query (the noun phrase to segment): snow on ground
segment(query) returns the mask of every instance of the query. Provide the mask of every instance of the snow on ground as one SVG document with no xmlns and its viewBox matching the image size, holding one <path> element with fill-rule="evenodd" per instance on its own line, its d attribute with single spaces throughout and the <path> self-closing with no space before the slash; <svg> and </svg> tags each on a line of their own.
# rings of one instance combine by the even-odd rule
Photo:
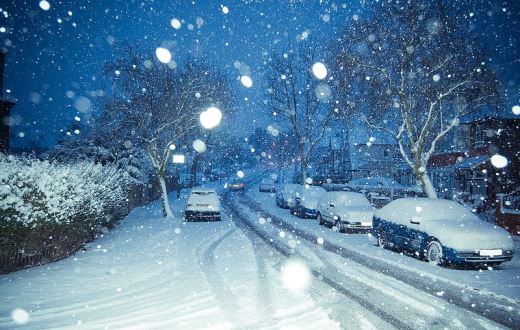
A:
<svg viewBox="0 0 520 330">
<path fill-rule="evenodd" d="M 261 193 L 256 189 L 250 189 L 246 194 L 269 213 L 280 218 L 289 220 L 292 224 L 311 234 L 322 238 L 324 242 L 328 241 L 370 257 L 385 261 L 396 267 L 413 271 L 434 281 L 440 279 L 444 280 L 468 290 L 477 290 L 483 294 L 502 297 L 516 303 L 520 302 L 520 241 L 519 237 L 514 237 L 515 247 L 515 255 L 511 261 L 502 264 L 500 268 L 489 270 L 474 270 L 445 268 L 430 264 L 407 255 L 404 255 L 375 246 L 375 240 L 368 234 L 350 234 L 338 233 L 324 226 L 319 226 L 316 220 L 298 218 L 290 214 L 288 210 L 277 207 L 274 193 Z"/>
<path fill-rule="evenodd" d="M 87 245 L 84 250 L 64 260 L 0 276 L 0 329 L 12 329 L 24 324 L 24 329 L 70 328 L 97 329 L 228 329 L 232 328 L 293 329 L 337 329 L 340 325 L 328 315 L 328 310 L 317 305 L 307 293 L 294 294 L 286 289 L 280 275 L 280 262 L 266 249 L 258 250 L 227 216 L 220 222 L 181 223 L 180 218 L 183 200 L 172 201 L 176 216 L 173 220 L 162 218 L 160 202 L 156 201 L 144 207 L 137 208 L 111 232 Z"/>
</svg>

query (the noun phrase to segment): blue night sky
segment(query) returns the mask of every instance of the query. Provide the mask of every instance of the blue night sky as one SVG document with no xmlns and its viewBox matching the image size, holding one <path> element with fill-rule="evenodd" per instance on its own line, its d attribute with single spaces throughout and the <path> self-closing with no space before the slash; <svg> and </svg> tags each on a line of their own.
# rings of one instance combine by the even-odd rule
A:
<svg viewBox="0 0 520 330">
<path fill-rule="evenodd" d="M 84 122 L 88 120 L 84 114 L 79 114 L 73 103 L 80 97 L 87 97 L 92 103 L 93 112 L 97 112 L 106 84 L 101 74 L 103 62 L 113 56 L 113 42 L 136 41 L 145 49 L 153 50 L 162 46 L 171 50 L 174 61 L 181 62 L 188 56 L 205 56 L 227 74 L 233 82 L 241 98 L 242 115 L 237 120 L 243 127 L 244 136 L 249 134 L 255 126 L 267 124 L 257 107 L 263 93 L 262 64 L 274 50 L 283 49 L 288 45 L 297 43 L 297 36 L 306 30 L 317 45 L 323 45 L 355 15 L 370 15 L 369 1 L 177 1 L 149 0 L 133 1 L 50 1 L 50 10 L 41 10 L 39 1 L 1 0 L 0 43 L 8 50 L 3 97 L 17 101 L 12 118 L 19 123 L 13 130 L 20 135 L 11 143 L 18 146 L 33 143 L 50 145 L 60 137 L 60 131 L 72 123 L 78 113 Z M 510 113 L 512 105 L 519 104 L 518 74 L 520 70 L 518 41 L 520 1 L 467 1 L 468 20 L 468 24 L 474 24 L 494 53 L 492 62 L 496 65 L 504 86 L 504 114 Z M 249 68 L 254 84 L 252 89 L 245 89 L 237 79 L 241 75 L 234 62 L 245 63 Z M 179 30 L 174 29 L 170 22 L 174 17 L 184 22 Z M 223 5 L 230 10 L 224 14 Z"/>
</svg>

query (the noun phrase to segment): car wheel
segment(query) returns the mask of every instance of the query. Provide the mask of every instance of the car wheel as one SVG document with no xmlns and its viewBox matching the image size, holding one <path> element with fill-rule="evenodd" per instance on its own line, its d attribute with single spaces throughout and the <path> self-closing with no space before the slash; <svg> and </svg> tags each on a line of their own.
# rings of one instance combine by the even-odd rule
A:
<svg viewBox="0 0 520 330">
<path fill-rule="evenodd" d="M 342 227 L 340 219 L 336 219 L 333 224 L 332 229 L 335 227 L 337 232 L 342 232 Z"/>
<path fill-rule="evenodd" d="M 427 247 L 426 253 L 426 257 L 427 261 L 440 265 L 442 262 L 443 255 L 442 250 L 442 246 L 439 241 L 434 240 L 429 243 Z"/>
<path fill-rule="evenodd" d="M 383 229 L 379 228 L 377 234 L 377 245 L 383 248 L 388 248 L 388 241 L 386 232 Z"/>
<path fill-rule="evenodd" d="M 324 224 L 323 219 L 320 213 L 317 214 L 318 224 L 321 226 L 325 225 Z"/>
</svg>

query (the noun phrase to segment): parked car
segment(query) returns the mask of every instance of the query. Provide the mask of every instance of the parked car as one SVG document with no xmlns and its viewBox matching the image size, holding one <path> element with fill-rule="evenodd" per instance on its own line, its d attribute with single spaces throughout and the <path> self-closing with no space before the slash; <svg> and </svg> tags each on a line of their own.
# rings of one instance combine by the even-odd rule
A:
<svg viewBox="0 0 520 330">
<path fill-rule="evenodd" d="M 239 180 L 235 180 L 228 183 L 227 184 L 227 189 L 235 191 L 243 190 L 245 189 L 245 185 L 243 181 Z"/>
<path fill-rule="evenodd" d="M 326 192 L 324 188 L 316 186 L 301 186 L 293 193 L 292 197 L 294 201 L 291 203 L 290 208 L 291 213 L 299 217 L 304 218 L 316 218 L 317 214 L 318 202 L 322 195 Z"/>
<path fill-rule="evenodd" d="M 456 202 L 442 199 L 418 198 L 403 198 L 391 202 L 381 209 L 376 211 L 374 215 L 372 233 L 378 240 L 378 244 L 386 248 L 407 251 L 436 264 L 473 265 L 497 265 L 505 261 L 511 260 L 513 256 L 513 242 L 508 232 L 499 227 L 481 220 L 469 210 Z"/>
<path fill-rule="evenodd" d="M 319 201 L 318 206 L 317 218 L 320 225 L 329 224 L 336 227 L 338 231 L 352 230 L 365 231 L 372 229 L 372 220 L 374 212 L 374 208 L 366 197 L 360 193 L 341 191 L 331 191 L 323 194 Z"/>
<path fill-rule="evenodd" d="M 290 208 L 291 197 L 294 191 L 299 187 L 301 187 L 301 185 L 289 183 L 285 183 L 280 185 L 276 188 L 276 203 L 279 207 L 288 209 L 289 208 Z"/>
<path fill-rule="evenodd" d="M 275 192 L 276 190 L 274 181 L 270 178 L 263 178 L 260 183 L 259 186 L 259 192 Z"/>
<path fill-rule="evenodd" d="M 215 190 L 207 188 L 201 188 L 197 187 L 192 189 L 190 194 L 186 202 L 184 216 L 185 221 L 202 220 L 221 220 L 221 206 L 219 198 Z"/>
<path fill-rule="evenodd" d="M 367 178 L 360 178 L 352 180 L 345 185 L 342 189 L 346 191 L 352 191 L 359 192 L 365 195 L 376 208 L 381 208 L 393 200 L 405 197 L 418 197 L 422 195 L 422 190 L 416 187 L 412 187 L 404 186 L 392 179 L 383 177 L 369 177 Z"/>
</svg>

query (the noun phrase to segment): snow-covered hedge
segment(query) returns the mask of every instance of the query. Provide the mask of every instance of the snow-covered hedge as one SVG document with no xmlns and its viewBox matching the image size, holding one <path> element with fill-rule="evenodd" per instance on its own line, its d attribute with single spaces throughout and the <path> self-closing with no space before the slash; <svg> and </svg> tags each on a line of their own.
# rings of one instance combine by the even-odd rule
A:
<svg viewBox="0 0 520 330">
<path fill-rule="evenodd" d="M 29 158 L 4 155 L 0 153 L 0 252 L 23 252 L 30 253 L 45 241 L 74 237 L 88 237 L 101 228 L 122 217 L 128 212 L 126 200 L 129 183 L 128 175 L 116 167 L 85 162 L 70 164 L 63 164 Z"/>
</svg>

